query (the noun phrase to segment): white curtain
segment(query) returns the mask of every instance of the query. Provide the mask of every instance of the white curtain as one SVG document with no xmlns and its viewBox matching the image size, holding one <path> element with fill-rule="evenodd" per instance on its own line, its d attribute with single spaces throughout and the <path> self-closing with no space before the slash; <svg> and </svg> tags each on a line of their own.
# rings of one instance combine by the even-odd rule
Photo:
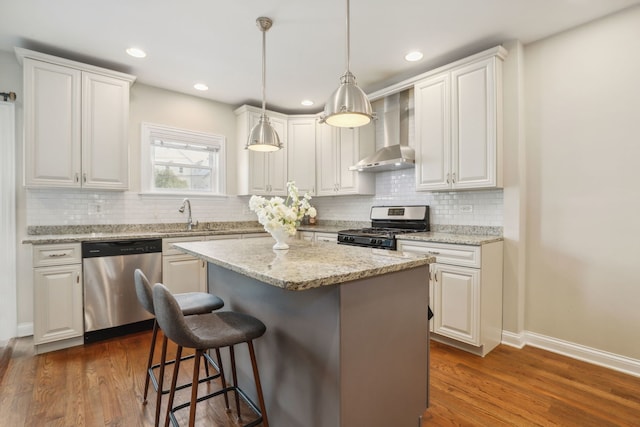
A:
<svg viewBox="0 0 640 427">
<path fill-rule="evenodd" d="M 7 102 L 0 101 L 0 240 L 0 346 L 10 339 L 17 336 L 17 310 L 16 287 L 16 239 L 15 192 L 15 113 L 14 104 Z"/>
</svg>

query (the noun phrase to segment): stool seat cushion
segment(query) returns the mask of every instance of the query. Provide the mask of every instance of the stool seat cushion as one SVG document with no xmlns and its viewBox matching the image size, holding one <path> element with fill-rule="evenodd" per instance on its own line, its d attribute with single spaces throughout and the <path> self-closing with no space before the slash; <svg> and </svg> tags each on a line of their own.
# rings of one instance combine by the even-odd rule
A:
<svg viewBox="0 0 640 427">
<path fill-rule="evenodd" d="M 181 344 L 185 347 L 189 347 L 199 349 L 220 348 L 250 341 L 263 335 L 266 330 L 265 324 L 252 316 L 241 313 L 227 311 L 190 316 L 185 318 L 186 323 L 193 333 L 193 337 L 184 337 L 191 341 L 189 345 Z"/>
<path fill-rule="evenodd" d="M 216 296 L 205 292 L 188 292 L 174 295 L 183 314 L 188 315 L 208 313 L 224 306 L 223 300 Z M 153 289 L 147 277 L 139 268 L 134 271 L 134 279 L 136 294 L 142 307 L 151 314 L 155 316 L 155 309 L 153 301 Z"/>
<path fill-rule="evenodd" d="M 157 283 L 153 289 L 153 299 L 157 321 L 166 336 L 180 346 L 197 349 L 208 349 L 224 347 L 250 341 L 263 335 L 267 327 L 259 320 L 249 315 L 235 312 L 218 312 L 188 316 L 184 316 L 176 299 L 164 285 Z"/>
<path fill-rule="evenodd" d="M 182 311 L 183 315 L 187 316 L 197 314 L 202 314 L 209 313 L 224 306 L 223 300 L 214 295 L 202 292 L 188 292 L 174 295 Z"/>
</svg>

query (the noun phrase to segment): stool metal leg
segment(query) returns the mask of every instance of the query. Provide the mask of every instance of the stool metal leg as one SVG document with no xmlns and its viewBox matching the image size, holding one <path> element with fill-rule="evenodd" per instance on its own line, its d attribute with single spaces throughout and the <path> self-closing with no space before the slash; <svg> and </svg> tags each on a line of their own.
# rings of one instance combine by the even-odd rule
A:
<svg viewBox="0 0 640 427">
<path fill-rule="evenodd" d="M 158 330 L 158 325 L 156 320 L 154 318 L 153 330 L 148 360 L 146 372 L 144 391 L 143 398 L 143 404 L 147 404 L 147 399 L 150 377 L 149 371 L 152 366 L 155 347 L 157 338 Z"/>
<path fill-rule="evenodd" d="M 232 373 L 232 378 L 234 390 L 236 407 L 237 415 L 237 419 L 240 423 L 241 419 L 242 421 L 241 416 L 239 402 L 239 395 L 238 391 L 239 385 L 238 385 L 236 368 L 235 357 L 234 347 L 233 345 L 229 347 L 231 363 Z"/>
<path fill-rule="evenodd" d="M 253 372 L 260 408 L 262 415 L 262 419 L 263 427 L 269 427 L 266 408 L 262 391 L 261 383 L 260 381 L 255 352 L 252 341 L 247 342 L 249 349 Z"/>
<path fill-rule="evenodd" d="M 194 367 L 192 383 L 193 384 L 192 388 L 190 408 L 189 425 L 190 427 L 194 427 L 195 425 L 196 408 L 197 400 L 198 386 L 197 386 L 199 379 L 199 369 L 200 361 L 202 354 L 203 350 L 199 349 L 196 349 L 194 361 Z"/>
<path fill-rule="evenodd" d="M 177 349 L 174 370 L 171 383 L 167 409 L 164 427 L 168 427 L 170 420 L 171 412 L 175 395 L 176 388 L 179 369 L 181 361 L 182 350 L 182 346 L 178 346 Z"/>
<path fill-rule="evenodd" d="M 228 396 L 227 392 L 227 388 L 226 379 L 224 373 L 220 350 L 221 349 L 217 348 L 215 350 L 219 368 L 219 372 L 221 380 L 222 386 L 223 391 L 224 389 L 225 408 L 227 413 L 229 413 L 230 412 Z"/>
<path fill-rule="evenodd" d="M 166 357 L 168 338 L 165 336 L 163 337 L 161 355 L 160 370 L 158 380 L 158 388 L 159 392 L 156 393 L 156 405 L 154 422 L 154 426 L 157 427 L 159 426 L 159 421 L 161 406 L 162 390 L 164 378 L 164 373 L 166 361 Z"/>
</svg>

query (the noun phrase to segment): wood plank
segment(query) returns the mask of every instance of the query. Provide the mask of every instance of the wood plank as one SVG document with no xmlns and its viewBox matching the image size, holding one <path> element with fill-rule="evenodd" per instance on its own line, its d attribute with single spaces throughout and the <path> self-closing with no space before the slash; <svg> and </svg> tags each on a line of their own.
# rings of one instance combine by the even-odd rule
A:
<svg viewBox="0 0 640 427">
<path fill-rule="evenodd" d="M 500 345 L 483 359 L 440 343 L 431 342 L 431 406 L 423 415 L 423 427 L 440 426 L 538 426 L 543 425 L 640 427 L 640 378 L 635 377 L 534 348 L 517 349 Z M 152 426 L 155 409 L 155 392 L 151 389 L 148 405 L 141 404 L 150 331 L 124 337 L 39 355 L 34 355 L 32 339 L 26 338 L 16 339 L 0 385 L 0 424 L 10 426 Z M 227 413 L 222 398 L 198 404 L 197 425 L 239 426 L 234 412 Z M 193 364 L 188 360 L 181 368 L 179 381 L 189 381 Z M 199 385 L 200 395 L 220 388 L 219 383 Z M 176 402 L 189 401 L 190 388 L 177 393 Z M 178 413 L 178 420 L 183 424 L 188 420 L 188 409 Z M 244 422 L 253 418 L 249 409 L 243 404 Z M 169 345 L 169 358 L 175 353 L 175 345 Z M 168 367 L 166 380 L 167 384 L 173 369 Z M 155 357 L 159 361 L 160 342 Z M 164 418 L 166 397 L 161 411 Z"/>
</svg>

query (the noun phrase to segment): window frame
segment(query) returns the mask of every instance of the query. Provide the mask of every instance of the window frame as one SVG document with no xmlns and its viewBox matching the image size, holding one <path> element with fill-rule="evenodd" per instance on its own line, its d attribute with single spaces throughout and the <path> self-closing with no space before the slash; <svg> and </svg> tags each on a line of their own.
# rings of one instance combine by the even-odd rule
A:
<svg viewBox="0 0 640 427">
<path fill-rule="evenodd" d="M 155 124 L 142 121 L 141 128 L 141 170 L 141 193 L 153 195 L 208 196 L 227 196 L 226 185 L 226 136 Z M 196 191 L 189 189 L 168 189 L 167 191 L 156 189 L 154 185 L 153 161 L 151 157 L 152 149 L 152 138 L 166 139 L 184 143 L 191 143 L 216 148 L 218 152 L 218 168 L 211 173 L 217 172 L 218 184 L 218 191 Z"/>
</svg>

